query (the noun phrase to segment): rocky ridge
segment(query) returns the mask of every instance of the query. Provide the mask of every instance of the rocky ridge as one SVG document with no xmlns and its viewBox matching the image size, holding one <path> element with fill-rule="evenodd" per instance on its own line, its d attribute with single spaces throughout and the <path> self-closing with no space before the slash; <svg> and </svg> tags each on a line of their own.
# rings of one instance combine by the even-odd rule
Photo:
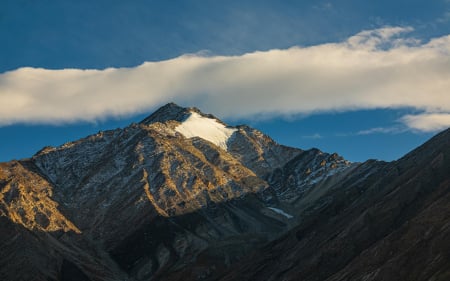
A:
<svg viewBox="0 0 450 281">
<path fill-rule="evenodd" d="M 309 172 L 301 171 L 303 183 L 293 189 L 298 189 L 320 179 L 319 174 L 325 178 L 330 170 L 346 169 L 350 164 L 335 155 L 330 156 L 317 150 L 305 151 L 280 145 L 264 134 L 247 126 L 229 127 L 212 115 L 204 114 L 195 108 L 183 108 L 173 104 L 167 104 L 139 123 L 120 129 L 102 132 L 58 147 L 46 147 L 31 158 L 12 163 L 2 164 L 0 172 L 0 217 L 7 225 L 14 223 L 27 238 L 29 233 L 37 233 L 53 252 L 43 256 L 55 261 L 39 267 L 39 274 L 35 274 L 36 280 L 63 279 L 73 270 L 79 278 L 94 280 L 144 280 L 152 277 L 156 279 L 164 272 L 166 277 L 188 275 L 195 279 L 204 276 L 211 276 L 225 268 L 248 252 L 285 232 L 294 224 L 295 216 L 288 214 L 283 205 L 284 182 L 273 176 L 274 172 L 281 169 L 291 160 L 300 159 L 308 165 Z M 9 280 L 20 280 L 27 271 L 16 272 L 2 265 L 1 276 Z M 31 252 L 30 267 L 42 259 Z M 204 265 L 196 265 L 201 258 L 209 261 Z M 12 259 L 7 263 L 20 264 L 17 260 Z M 301 196 L 301 192 L 294 192 L 296 196 Z M 73 251 L 66 250 L 77 245 Z"/>
<path fill-rule="evenodd" d="M 400 159 L 391 163 L 370 161 L 358 165 L 340 181 L 336 182 L 327 188 L 316 186 L 322 193 L 318 200 L 310 200 L 301 211 L 303 218 L 300 223 L 281 238 L 270 243 L 233 267 L 220 280 L 323 280 L 331 281 L 352 280 L 426 280 L 441 281 L 448 280 L 450 276 L 450 244 L 448 238 L 450 231 L 450 220 L 447 214 L 450 208 L 450 128 L 436 136 L 428 142 Z"/>
<path fill-rule="evenodd" d="M 315 149 L 303 150 L 280 145 L 259 131 L 244 125 L 231 127 L 211 115 L 194 108 L 185 108 L 172 104 L 167 104 L 140 122 L 121 129 L 102 132 L 58 147 L 46 147 L 31 158 L 0 165 L 0 230 L 0 244 L 4 258 L 0 259 L 0 280 L 138 280 L 252 280 L 256 279 L 289 280 L 303 275 L 308 280 L 339 280 L 340 276 L 351 276 L 342 271 L 339 275 L 333 270 L 358 267 L 358 254 L 389 233 L 393 225 L 375 224 L 369 227 L 380 227 L 379 234 L 369 237 L 356 235 L 353 229 L 364 229 L 366 223 L 379 214 L 386 215 L 379 207 L 372 207 L 370 215 L 364 215 L 366 208 L 397 200 L 407 205 L 411 202 L 385 195 L 405 182 L 419 190 L 423 184 L 408 181 L 406 176 L 429 170 L 426 163 L 440 171 L 446 167 L 448 142 L 444 141 L 432 152 L 428 149 L 406 156 L 406 160 L 390 163 L 374 161 L 351 163 L 336 154 L 328 154 Z M 447 186 L 445 173 L 439 172 L 440 185 Z M 354 233 L 358 246 L 346 246 Z M 348 226 L 352 219 L 360 221 L 360 225 Z M 422 174 L 424 178 L 437 176 L 432 172 Z M 317 255 L 310 255 L 314 249 L 321 249 Z M 367 274 L 366 280 L 379 280 Z M 428 155 L 441 155 L 430 160 Z"/>
</svg>

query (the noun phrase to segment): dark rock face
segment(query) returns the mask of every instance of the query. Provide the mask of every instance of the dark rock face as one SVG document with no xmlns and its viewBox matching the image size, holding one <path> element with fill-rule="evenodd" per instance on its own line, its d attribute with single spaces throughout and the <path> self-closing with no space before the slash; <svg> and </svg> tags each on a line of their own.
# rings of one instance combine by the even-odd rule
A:
<svg viewBox="0 0 450 281">
<path fill-rule="evenodd" d="M 61 273 L 60 280 L 63 281 L 91 281 L 84 273 L 84 272 L 79 269 L 76 265 L 71 262 L 67 260 L 63 260 L 63 262 L 61 268 Z"/>
<path fill-rule="evenodd" d="M 30 159 L 0 165 L 0 280 L 309 280 L 447 280 L 449 272 L 449 244 L 450 219 L 445 215 L 449 212 L 450 132 L 446 131 L 398 161 L 390 163 L 371 161 L 363 163 L 350 163 L 338 155 L 324 153 L 316 149 L 306 151 L 280 145 L 262 133 L 246 126 L 230 127 L 211 115 L 203 114 L 197 109 L 168 104 L 138 124 L 133 124 L 126 128 L 103 132 L 56 148 L 46 147 Z M 179 130 L 186 122 L 191 122 L 187 129 Z M 200 124 L 197 136 L 193 124 Z"/>
<path fill-rule="evenodd" d="M 450 230 L 450 218 L 448 214 L 450 207 L 450 130 L 447 130 L 400 160 L 390 163 L 368 162 L 361 164 L 303 211 L 303 220 L 292 230 L 282 238 L 271 243 L 231 269 L 221 280 L 399 280 L 447 280 L 450 275 L 450 243 L 448 239 Z"/>
</svg>

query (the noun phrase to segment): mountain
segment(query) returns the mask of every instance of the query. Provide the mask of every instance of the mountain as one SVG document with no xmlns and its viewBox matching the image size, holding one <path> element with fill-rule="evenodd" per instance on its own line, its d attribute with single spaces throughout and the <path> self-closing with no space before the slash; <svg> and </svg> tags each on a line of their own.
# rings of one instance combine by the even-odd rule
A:
<svg viewBox="0 0 450 281">
<path fill-rule="evenodd" d="M 266 245 L 232 268 L 221 280 L 325 280 L 330 281 L 353 280 L 430 280 L 439 281 L 450 280 L 450 219 L 448 215 L 450 210 L 450 128 L 397 161 L 389 163 L 369 161 L 358 165 L 345 178 L 323 191 L 321 198 L 308 206 L 301 212 L 303 219 L 295 227 L 282 237 Z"/>
<path fill-rule="evenodd" d="M 351 163 L 335 153 L 330 155 L 316 149 L 304 150 L 280 145 L 259 131 L 244 125 L 231 127 L 211 115 L 194 108 L 184 108 L 172 103 L 164 106 L 140 122 L 121 129 L 102 132 L 58 147 L 45 147 L 31 158 L 0 164 L 0 280 L 299 280 L 444 280 L 448 273 L 450 243 L 445 239 L 450 221 L 445 215 L 448 205 L 450 131 L 444 132 L 398 161 L 390 163 L 371 160 L 364 163 Z"/>
</svg>

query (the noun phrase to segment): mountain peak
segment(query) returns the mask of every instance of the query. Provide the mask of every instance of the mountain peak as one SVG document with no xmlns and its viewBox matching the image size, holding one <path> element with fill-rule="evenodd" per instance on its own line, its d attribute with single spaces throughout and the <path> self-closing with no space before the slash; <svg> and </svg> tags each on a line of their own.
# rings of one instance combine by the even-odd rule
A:
<svg viewBox="0 0 450 281">
<path fill-rule="evenodd" d="M 182 107 L 172 102 L 170 102 L 161 107 L 140 122 L 142 124 L 150 124 L 155 122 L 159 122 L 163 123 L 171 120 L 175 121 L 182 122 L 189 118 L 194 112 L 202 117 L 210 119 L 215 119 L 216 122 L 220 123 L 225 126 L 229 126 L 221 120 L 215 116 L 211 114 L 206 114 L 196 107 Z"/>
<path fill-rule="evenodd" d="M 225 150 L 227 150 L 227 143 L 231 136 L 236 130 L 235 128 L 231 128 L 226 124 L 211 114 L 205 114 L 195 107 L 184 108 L 174 103 L 168 103 L 157 110 L 139 123 L 148 125 L 157 122 L 164 123 L 170 121 L 177 121 L 182 123 L 175 127 L 175 131 L 187 138 L 199 137 L 203 139 L 211 142 Z"/>
<path fill-rule="evenodd" d="M 150 124 L 156 122 L 165 122 L 171 120 L 181 121 L 182 120 L 186 117 L 190 109 L 182 107 L 172 102 L 161 107 L 149 116 L 140 122 L 142 124 Z"/>
</svg>

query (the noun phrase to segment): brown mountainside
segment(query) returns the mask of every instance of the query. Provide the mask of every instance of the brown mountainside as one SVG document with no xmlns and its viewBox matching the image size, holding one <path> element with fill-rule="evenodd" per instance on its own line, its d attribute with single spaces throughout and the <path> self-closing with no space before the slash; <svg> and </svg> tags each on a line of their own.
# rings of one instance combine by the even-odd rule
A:
<svg viewBox="0 0 450 281">
<path fill-rule="evenodd" d="M 247 126 L 230 127 L 211 115 L 204 114 L 197 109 L 168 104 L 141 122 L 124 128 L 103 132 L 57 147 L 45 147 L 30 159 L 0 164 L 0 280 L 309 280 L 444 280 L 448 273 L 448 243 L 446 237 L 450 223 L 445 214 L 448 206 L 450 132 L 446 131 L 398 161 L 390 163 L 371 161 L 363 163 L 349 163 L 336 154 L 328 154 L 315 149 L 305 151 L 280 145 L 264 134 Z"/>
</svg>

